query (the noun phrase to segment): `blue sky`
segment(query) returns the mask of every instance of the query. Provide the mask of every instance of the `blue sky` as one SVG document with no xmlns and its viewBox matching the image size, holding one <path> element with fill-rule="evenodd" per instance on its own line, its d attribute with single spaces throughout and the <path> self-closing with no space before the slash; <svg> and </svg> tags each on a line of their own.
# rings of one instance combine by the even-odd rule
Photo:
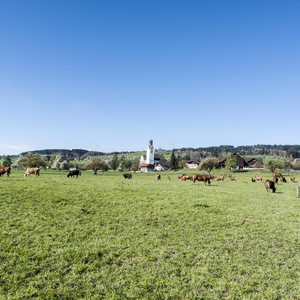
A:
<svg viewBox="0 0 300 300">
<path fill-rule="evenodd" d="M 286 1 L 240 1 L 162 0 L 142 1 L 138 0 L 76 1 L 53 0 L 49 1 L 16 1 L 0 1 L 0 97 L 2 126 L 0 144 L 0 154 L 18 154 L 23 151 L 56 148 L 72 149 L 77 148 L 106 152 L 117 151 L 144 150 L 150 138 L 154 139 L 154 146 L 166 149 L 186 147 L 200 147 L 224 145 L 285 144 L 299 144 L 300 78 L 300 2 L 292 0 Z"/>
</svg>

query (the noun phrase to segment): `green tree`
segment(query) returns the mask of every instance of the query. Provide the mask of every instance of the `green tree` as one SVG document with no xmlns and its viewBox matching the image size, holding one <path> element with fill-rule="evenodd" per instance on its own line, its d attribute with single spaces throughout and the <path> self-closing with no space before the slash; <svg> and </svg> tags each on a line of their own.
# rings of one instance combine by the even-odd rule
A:
<svg viewBox="0 0 300 300">
<path fill-rule="evenodd" d="M 97 171 L 100 170 L 103 172 L 106 171 L 108 171 L 109 168 L 107 163 L 103 160 L 101 158 L 95 157 L 91 159 L 91 161 L 84 165 L 85 170 L 86 169 L 90 169 L 94 171 L 94 175 L 97 175 Z"/>
<path fill-rule="evenodd" d="M 12 161 L 9 155 L 4 155 L 2 156 L 1 165 L 3 167 L 7 167 L 11 166 L 12 162 Z"/>
<path fill-rule="evenodd" d="M 174 149 L 171 154 L 170 161 L 170 170 L 174 170 L 178 169 L 178 160 L 176 156 L 175 155 Z"/>
<path fill-rule="evenodd" d="M 139 170 L 140 160 L 138 157 L 135 157 L 132 162 L 132 170 L 136 172 L 137 171 Z"/>
<path fill-rule="evenodd" d="M 227 156 L 226 160 L 225 167 L 230 170 L 230 174 L 231 172 L 232 169 L 236 169 L 237 165 L 236 156 L 234 154 L 230 153 Z"/>
<path fill-rule="evenodd" d="M 210 174 L 212 170 L 213 169 L 218 167 L 218 162 L 217 158 L 213 157 L 207 157 L 206 159 L 202 160 L 202 162 L 200 164 L 199 168 L 200 170 L 204 170 L 208 172 Z"/>
<path fill-rule="evenodd" d="M 21 167 L 41 167 L 45 169 L 46 169 L 47 163 L 43 157 L 39 154 L 35 154 L 30 152 L 24 156 L 19 159 L 18 164 Z"/>
<path fill-rule="evenodd" d="M 127 170 L 131 169 L 132 165 L 132 160 L 128 159 L 124 157 L 122 157 L 120 161 L 119 168 L 121 170 Z"/>
<path fill-rule="evenodd" d="M 285 170 L 286 171 L 287 171 L 288 176 L 289 174 L 289 172 L 292 167 L 293 167 L 293 165 L 290 159 L 285 158 L 281 158 L 283 159 L 280 159 L 280 168 Z"/>
<path fill-rule="evenodd" d="M 117 170 L 117 169 L 119 165 L 119 160 L 117 154 L 114 154 L 110 162 L 110 168 L 113 170 Z"/>
<path fill-rule="evenodd" d="M 268 159 L 265 164 L 265 167 L 271 171 L 273 173 L 276 169 L 280 168 L 280 163 L 278 159 Z"/>
</svg>

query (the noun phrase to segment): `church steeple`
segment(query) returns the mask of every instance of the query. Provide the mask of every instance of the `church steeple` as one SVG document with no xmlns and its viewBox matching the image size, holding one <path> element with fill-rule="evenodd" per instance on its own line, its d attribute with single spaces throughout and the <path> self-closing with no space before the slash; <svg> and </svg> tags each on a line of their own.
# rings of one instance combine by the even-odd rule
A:
<svg viewBox="0 0 300 300">
<path fill-rule="evenodd" d="M 149 164 L 154 164 L 154 153 L 153 140 L 151 140 L 153 139 L 149 140 L 149 145 L 147 149 L 147 153 L 146 162 Z"/>
</svg>

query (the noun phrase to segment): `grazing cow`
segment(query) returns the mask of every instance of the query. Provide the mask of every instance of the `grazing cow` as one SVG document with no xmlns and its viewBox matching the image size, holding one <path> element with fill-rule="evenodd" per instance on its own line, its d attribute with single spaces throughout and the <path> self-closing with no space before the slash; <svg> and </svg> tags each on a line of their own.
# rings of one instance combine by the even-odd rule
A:
<svg viewBox="0 0 300 300">
<path fill-rule="evenodd" d="M 9 176 L 11 171 L 11 167 L 0 167 L 0 176 L 4 175 L 5 174 L 6 174 L 8 178 Z"/>
<path fill-rule="evenodd" d="M 40 169 L 38 168 L 27 168 L 27 169 L 24 174 L 24 177 L 31 176 L 29 175 L 34 174 L 36 178 L 37 177 L 39 176 Z"/>
<path fill-rule="evenodd" d="M 77 179 L 79 175 L 80 176 L 81 176 L 81 172 L 78 170 L 71 170 L 67 176 L 68 177 L 75 177 L 75 175 Z"/>
<path fill-rule="evenodd" d="M 261 183 L 263 178 L 262 177 L 255 177 L 255 181 L 261 181 Z"/>
<path fill-rule="evenodd" d="M 229 180 L 233 181 L 237 181 L 238 178 L 237 177 L 233 177 Z"/>
<path fill-rule="evenodd" d="M 217 177 L 217 181 L 224 181 L 224 175 L 220 175 Z"/>
<path fill-rule="evenodd" d="M 170 176 L 167 176 L 166 178 L 167 180 L 171 180 Z"/>
<path fill-rule="evenodd" d="M 212 175 L 204 175 L 194 174 L 193 177 L 193 183 L 194 185 L 195 181 L 203 181 L 206 186 L 206 183 L 207 181 L 210 186 L 210 181 L 213 180 L 214 176 Z"/>
<path fill-rule="evenodd" d="M 292 176 L 290 179 L 293 183 L 295 181 L 295 177 Z"/>
<path fill-rule="evenodd" d="M 274 194 L 276 190 L 275 186 L 275 183 L 274 182 L 270 180 L 266 180 L 264 183 L 265 186 L 268 193 L 271 189 Z"/>
<path fill-rule="evenodd" d="M 161 179 L 161 175 L 160 174 L 156 174 L 156 176 L 155 176 L 157 180 L 160 180 Z"/>
<path fill-rule="evenodd" d="M 125 177 L 123 178 L 128 179 L 132 179 L 132 174 L 127 173 L 122 175 Z"/>
<path fill-rule="evenodd" d="M 192 180 L 193 178 L 193 176 L 187 175 L 181 177 L 181 181 Z"/>
<path fill-rule="evenodd" d="M 275 172 L 273 173 L 273 177 L 282 178 L 283 178 L 283 175 L 281 173 Z"/>
</svg>

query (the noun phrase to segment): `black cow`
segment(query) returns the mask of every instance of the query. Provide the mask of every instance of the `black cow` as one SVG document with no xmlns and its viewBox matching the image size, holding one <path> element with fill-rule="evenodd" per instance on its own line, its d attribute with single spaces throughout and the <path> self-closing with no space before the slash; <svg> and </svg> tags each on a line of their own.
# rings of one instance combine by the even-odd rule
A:
<svg viewBox="0 0 300 300">
<path fill-rule="evenodd" d="M 130 174 L 126 173 L 128 174 L 123 174 L 124 178 L 127 179 L 131 179 L 132 178 L 132 174 Z"/>
<path fill-rule="evenodd" d="M 75 177 L 75 175 L 77 179 L 79 175 L 80 176 L 81 176 L 81 172 L 78 170 L 71 170 L 67 176 L 68 177 Z"/>
</svg>

